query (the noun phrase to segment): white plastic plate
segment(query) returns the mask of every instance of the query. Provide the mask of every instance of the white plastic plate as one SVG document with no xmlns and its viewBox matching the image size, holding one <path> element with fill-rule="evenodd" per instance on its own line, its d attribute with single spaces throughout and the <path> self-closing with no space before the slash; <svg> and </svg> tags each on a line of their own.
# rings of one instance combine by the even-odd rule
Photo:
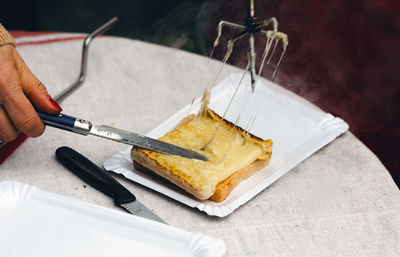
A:
<svg viewBox="0 0 400 257">
<path fill-rule="evenodd" d="M 200 257 L 213 256 L 217 257 L 225 255 L 226 247 L 223 240 L 199 234 L 193 234 L 177 228 L 118 211 L 69 198 L 40 190 L 35 187 L 17 182 L 0 182 L 0 256 L 15 257 L 27 256 L 32 257 L 85 257 L 89 256 L 104 257 L 116 256 L 121 257 L 130 256 L 187 256 Z"/>
<path fill-rule="evenodd" d="M 269 165 L 238 185 L 223 202 L 200 201 L 169 185 L 133 169 L 132 161 L 130 155 L 130 147 L 117 153 L 104 162 L 105 169 L 124 175 L 128 179 L 135 181 L 172 198 L 189 206 L 203 211 L 210 215 L 222 217 L 227 216 L 240 206 L 245 203 L 312 154 L 333 140 L 348 129 L 348 125 L 342 120 L 322 111 L 302 98 L 269 81 L 259 81 L 254 93 L 250 93 L 250 78 L 246 77 L 235 98 L 225 118 L 235 124 L 240 112 L 239 126 L 243 128 L 250 128 L 250 132 L 260 138 L 273 140 L 273 151 L 271 160 Z M 232 74 L 227 77 L 212 90 L 210 108 L 222 116 L 232 97 L 242 74 Z M 177 123 L 190 113 L 196 112 L 200 106 L 200 98 L 197 98 L 192 107 L 188 105 L 166 120 L 146 135 L 157 139 L 173 129 Z M 255 116 L 254 124 L 250 127 L 249 124 Z"/>
</svg>

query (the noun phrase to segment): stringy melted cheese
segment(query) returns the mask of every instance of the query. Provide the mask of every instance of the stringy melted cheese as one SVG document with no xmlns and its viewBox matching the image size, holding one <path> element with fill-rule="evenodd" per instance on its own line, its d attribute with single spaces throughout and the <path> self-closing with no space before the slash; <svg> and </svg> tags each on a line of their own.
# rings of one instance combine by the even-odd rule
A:
<svg viewBox="0 0 400 257">
<path fill-rule="evenodd" d="M 213 140 L 207 145 L 207 144 L 214 134 L 220 122 L 221 118 L 208 109 L 206 115 L 199 114 L 193 119 L 179 126 L 174 130 L 159 139 L 202 154 L 208 158 L 208 161 L 202 161 L 193 159 L 189 159 L 178 156 L 168 155 L 150 151 L 142 150 L 149 158 L 155 160 L 162 167 L 170 172 L 172 176 L 178 176 L 183 183 L 188 185 L 198 192 L 197 197 L 201 199 L 207 199 L 213 195 L 215 191 L 216 185 L 230 176 L 237 171 L 242 169 L 248 166 L 256 160 L 266 160 L 271 154 L 272 140 L 265 141 L 250 135 L 239 128 L 234 127 L 226 122 L 222 122 Z M 201 150 L 206 145 L 208 146 Z"/>
</svg>

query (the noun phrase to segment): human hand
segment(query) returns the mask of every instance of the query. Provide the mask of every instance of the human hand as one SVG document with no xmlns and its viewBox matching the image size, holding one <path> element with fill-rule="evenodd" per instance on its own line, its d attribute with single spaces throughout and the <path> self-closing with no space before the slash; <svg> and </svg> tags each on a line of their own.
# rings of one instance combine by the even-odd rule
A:
<svg viewBox="0 0 400 257">
<path fill-rule="evenodd" d="M 41 120 L 36 113 L 35 108 L 43 112 L 56 115 L 63 110 L 51 97 L 48 93 L 45 87 L 32 73 L 16 50 L 14 46 L 9 44 L 0 46 L 0 141 L 8 142 L 13 140 L 17 137 L 19 132 L 31 137 L 36 137 L 41 135 L 44 130 L 44 126 Z"/>
</svg>

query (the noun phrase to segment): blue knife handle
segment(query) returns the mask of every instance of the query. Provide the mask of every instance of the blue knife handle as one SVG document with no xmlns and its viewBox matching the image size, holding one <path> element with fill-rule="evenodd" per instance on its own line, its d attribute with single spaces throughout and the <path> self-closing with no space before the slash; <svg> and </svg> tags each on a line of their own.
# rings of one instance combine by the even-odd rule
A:
<svg viewBox="0 0 400 257">
<path fill-rule="evenodd" d="M 119 205 L 126 203 L 135 201 L 136 200 L 135 196 L 131 193 L 108 173 L 99 167 L 84 156 L 79 153 L 71 148 L 64 146 L 56 149 L 56 156 L 57 160 L 73 173 L 90 185 L 100 191 L 113 198 L 116 204 Z"/>
<path fill-rule="evenodd" d="M 70 116 L 63 114 L 55 115 L 51 115 L 47 114 L 37 111 L 38 116 L 40 117 L 44 124 L 61 129 L 68 130 L 66 131 L 71 131 L 74 129 L 74 125 L 77 118 Z"/>
<path fill-rule="evenodd" d="M 73 132 L 85 135 L 88 135 L 92 126 L 92 122 L 88 121 L 71 116 L 63 114 L 55 115 L 51 115 L 36 111 L 39 117 L 40 117 L 44 124 L 53 127 Z"/>
</svg>

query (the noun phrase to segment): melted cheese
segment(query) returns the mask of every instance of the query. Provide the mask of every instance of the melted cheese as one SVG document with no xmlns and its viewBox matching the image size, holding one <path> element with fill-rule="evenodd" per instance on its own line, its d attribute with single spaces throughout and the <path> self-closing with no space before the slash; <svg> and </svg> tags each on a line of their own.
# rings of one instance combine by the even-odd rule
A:
<svg viewBox="0 0 400 257">
<path fill-rule="evenodd" d="M 250 135 L 239 128 L 235 128 L 230 124 L 223 121 L 216 133 L 212 142 L 203 149 L 202 148 L 213 136 L 220 122 L 221 118 L 208 109 L 207 115 L 199 115 L 191 120 L 183 123 L 178 127 L 159 139 L 172 144 L 201 153 L 207 157 L 209 161 L 202 161 L 148 151 L 143 150 L 149 158 L 156 160 L 158 164 L 169 172 L 173 176 L 179 177 L 182 182 L 189 185 L 200 194 L 202 199 L 208 199 L 215 191 L 216 185 L 230 176 L 237 171 L 242 169 L 248 166 L 256 160 L 266 160 L 271 154 L 272 140 L 265 141 Z"/>
</svg>

